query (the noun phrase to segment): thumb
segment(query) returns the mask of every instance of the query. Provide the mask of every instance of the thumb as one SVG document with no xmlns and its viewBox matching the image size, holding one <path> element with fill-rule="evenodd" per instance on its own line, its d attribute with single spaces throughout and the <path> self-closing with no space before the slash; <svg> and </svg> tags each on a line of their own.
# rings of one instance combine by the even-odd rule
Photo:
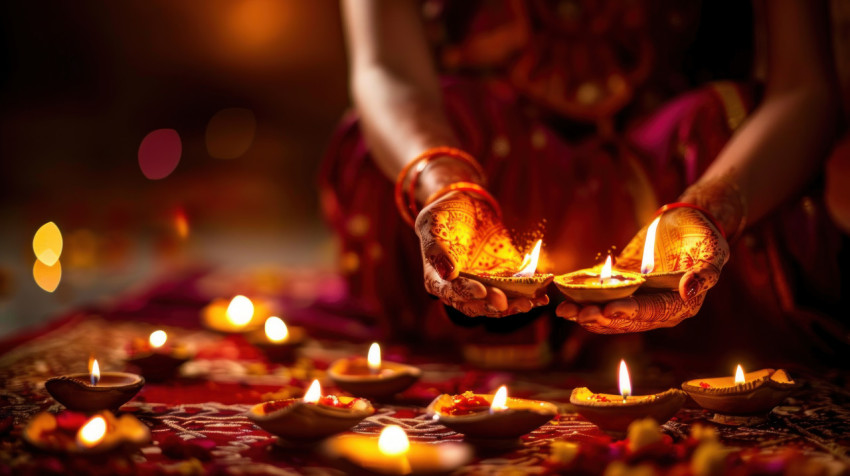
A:
<svg viewBox="0 0 850 476">
<path fill-rule="evenodd" d="M 681 279 L 679 285 L 679 294 L 684 301 L 688 301 L 696 296 L 705 292 L 716 284 L 719 279 L 720 271 L 712 263 L 702 262 L 690 269 Z"/>
<path fill-rule="evenodd" d="M 425 260 L 430 264 L 443 280 L 450 281 L 458 277 L 459 270 L 456 262 L 442 244 L 434 240 L 430 240 L 422 243 L 422 253 Z"/>
</svg>

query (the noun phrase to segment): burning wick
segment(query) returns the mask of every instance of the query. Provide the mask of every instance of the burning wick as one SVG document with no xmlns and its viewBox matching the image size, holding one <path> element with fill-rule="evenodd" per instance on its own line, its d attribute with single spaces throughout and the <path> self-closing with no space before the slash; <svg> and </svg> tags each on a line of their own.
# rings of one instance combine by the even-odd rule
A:
<svg viewBox="0 0 850 476">
<path fill-rule="evenodd" d="M 599 284 L 601 285 L 607 282 L 610 284 L 616 284 L 620 280 L 613 280 L 612 275 L 612 258 L 610 254 L 609 254 L 603 267 L 600 273 Z"/>
<path fill-rule="evenodd" d="M 369 349 L 367 357 L 368 366 L 371 374 L 376 374 L 380 371 L 381 367 L 381 352 L 380 347 L 378 343 L 372 343 Z"/>
<path fill-rule="evenodd" d="M 250 299 L 242 295 L 236 295 L 231 301 L 226 310 L 226 317 L 228 321 L 234 325 L 241 327 L 247 325 L 252 319 L 254 311 L 254 306 Z"/>
<path fill-rule="evenodd" d="M 385 456 L 394 459 L 398 459 L 398 468 L 396 468 L 397 474 L 410 474 L 412 470 L 409 462 L 407 456 L 410 446 L 409 440 L 403 429 L 399 425 L 389 424 L 381 432 L 378 441 L 378 448 L 380 453 Z"/>
<path fill-rule="evenodd" d="M 495 413 L 501 411 L 507 410 L 507 389 L 505 384 L 498 389 L 493 398 L 490 408 L 490 414 Z"/>
<path fill-rule="evenodd" d="M 660 216 L 654 219 L 648 228 L 645 240 L 641 269 L 641 274 L 647 274 L 653 272 L 655 265 L 654 254 L 654 250 L 658 225 L 661 217 Z"/>
<path fill-rule="evenodd" d="M 95 416 L 83 425 L 79 430 L 77 434 L 77 440 L 80 445 L 85 447 L 90 448 L 96 445 L 104 438 L 106 431 L 106 420 L 101 416 Z"/>
<path fill-rule="evenodd" d="M 525 255 L 521 265 L 521 270 L 514 274 L 513 277 L 533 277 L 536 271 L 542 244 L 542 238 L 536 242 L 536 243 L 531 253 Z"/>
<path fill-rule="evenodd" d="M 744 372 L 740 363 L 737 367 L 734 381 L 735 385 L 737 385 L 744 384 L 746 381 L 745 377 Z"/>
<path fill-rule="evenodd" d="M 283 320 L 275 316 L 270 316 L 265 322 L 265 333 L 270 342 L 279 343 L 286 341 L 288 337 L 288 329 Z"/>
<path fill-rule="evenodd" d="M 91 386 L 96 386 L 100 379 L 100 372 L 98 363 L 96 359 L 94 359 L 92 365 L 90 373 L 90 378 Z"/>
<path fill-rule="evenodd" d="M 317 403 L 321 396 L 321 387 L 318 379 L 314 379 L 305 395 L 304 394 L 303 401 L 306 403 Z"/>
<path fill-rule="evenodd" d="M 625 361 L 621 359 L 619 370 L 619 384 L 620 392 L 623 398 L 623 403 L 626 403 L 628 397 L 631 393 L 631 388 L 630 379 L 627 367 Z"/>
<path fill-rule="evenodd" d="M 167 339 L 167 334 L 162 330 L 156 330 L 150 334 L 149 338 L 149 342 L 152 348 L 160 348 L 166 343 Z"/>
</svg>

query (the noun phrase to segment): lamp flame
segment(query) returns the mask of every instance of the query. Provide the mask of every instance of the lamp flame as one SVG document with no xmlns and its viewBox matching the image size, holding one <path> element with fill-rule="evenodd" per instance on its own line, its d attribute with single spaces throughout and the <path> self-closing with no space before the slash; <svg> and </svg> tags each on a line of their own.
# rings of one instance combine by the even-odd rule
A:
<svg viewBox="0 0 850 476">
<path fill-rule="evenodd" d="M 520 271 L 513 275 L 513 277 L 532 277 L 536 272 L 542 245 L 542 238 L 536 242 L 536 243 L 531 253 L 524 256 Z"/>
<path fill-rule="evenodd" d="M 377 373 L 381 368 L 382 363 L 381 354 L 381 350 L 379 344 L 376 342 L 372 343 L 369 349 L 367 357 L 368 366 L 371 373 Z"/>
<path fill-rule="evenodd" d="M 600 273 L 599 283 L 603 284 L 611 279 L 612 275 L 612 258 L 610 254 L 609 254 L 604 265 L 603 266 Z"/>
<path fill-rule="evenodd" d="M 149 342 L 152 348 L 160 348 L 166 343 L 167 339 L 167 335 L 165 331 L 161 330 L 156 330 L 150 334 L 149 338 Z"/>
<path fill-rule="evenodd" d="M 735 379 L 734 381 L 736 385 L 742 384 L 746 382 L 744 372 L 741 365 L 739 364 L 736 369 Z"/>
<path fill-rule="evenodd" d="M 383 455 L 390 456 L 398 456 L 406 454 L 409 450 L 410 445 L 408 437 L 402 428 L 399 425 L 389 424 L 382 430 L 378 440 L 378 446 L 379 450 Z"/>
<path fill-rule="evenodd" d="M 254 311 L 254 306 L 250 299 L 242 295 L 236 295 L 231 301 L 226 310 L 226 317 L 229 322 L 236 326 L 245 326 L 251 321 Z"/>
<path fill-rule="evenodd" d="M 624 403 L 629 395 L 630 396 L 632 391 L 631 387 L 629 373 L 625 361 L 621 359 L 619 370 L 619 384 L 620 392 L 623 398 Z"/>
<path fill-rule="evenodd" d="M 283 320 L 275 316 L 270 316 L 265 322 L 265 333 L 268 339 L 272 342 L 279 343 L 287 340 L 289 332 L 287 327 Z"/>
<path fill-rule="evenodd" d="M 508 408 L 506 404 L 507 402 L 507 389 L 505 385 L 502 385 L 497 391 L 494 396 L 491 404 L 490 409 L 491 413 L 494 412 L 506 410 Z"/>
<path fill-rule="evenodd" d="M 77 434 L 77 440 L 79 444 L 87 448 L 90 448 L 97 445 L 104 437 L 106 433 L 106 420 L 101 416 L 99 415 L 92 418 L 80 428 Z"/>
<path fill-rule="evenodd" d="M 303 401 L 306 403 L 317 403 L 321 396 L 321 387 L 318 379 L 314 379 L 305 395 L 304 394 Z"/>
<path fill-rule="evenodd" d="M 91 364 L 90 375 L 90 381 L 92 386 L 96 386 L 99 381 L 101 376 L 99 366 L 97 360 L 93 359 Z"/>
<path fill-rule="evenodd" d="M 645 240 L 643 255 L 641 267 L 641 273 L 644 274 L 650 273 L 654 270 L 655 266 L 654 254 L 657 229 L 661 216 L 655 218 L 648 228 Z"/>
</svg>

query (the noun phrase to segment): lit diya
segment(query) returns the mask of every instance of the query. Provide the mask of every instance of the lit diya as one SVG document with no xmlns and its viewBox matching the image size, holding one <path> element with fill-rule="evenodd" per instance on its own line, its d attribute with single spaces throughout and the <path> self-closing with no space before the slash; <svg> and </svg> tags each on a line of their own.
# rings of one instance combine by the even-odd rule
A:
<svg viewBox="0 0 850 476">
<path fill-rule="evenodd" d="M 249 341 L 263 351 L 269 360 L 276 362 L 290 362 L 295 359 L 297 349 L 306 341 L 306 333 L 302 327 L 289 326 L 280 318 L 276 316 L 270 316 L 265 321 L 262 331 L 258 330 L 251 332 L 248 336 Z"/>
<path fill-rule="evenodd" d="M 35 447 L 46 451 L 79 454 L 88 454 L 105 452 L 120 447 L 137 447 L 148 443 L 152 437 L 147 426 L 131 415 L 125 414 L 118 418 L 109 411 L 104 411 L 90 417 L 84 414 L 66 410 L 55 415 L 47 412 L 39 413 L 29 421 L 23 431 L 23 440 Z"/>
<path fill-rule="evenodd" d="M 447 474 L 452 472 L 471 461 L 473 457 L 472 449 L 464 443 L 451 443 L 429 444 L 410 442 L 404 430 L 396 425 L 388 425 L 383 429 L 378 438 L 362 435 L 342 435 L 327 440 L 322 447 L 322 453 L 347 474 L 365 473 L 370 474 Z"/>
<path fill-rule="evenodd" d="M 429 416 L 447 427 L 475 441 L 500 440 L 513 440 L 540 427 L 557 416 L 558 410 L 554 404 L 547 402 L 514 398 L 508 398 L 506 386 L 501 386 L 495 395 L 475 394 L 468 391 L 460 395 L 441 395 L 431 402 L 426 411 Z"/>
<path fill-rule="evenodd" d="M 489 273 L 482 271 L 461 271 L 459 275 L 502 290 L 507 297 L 519 297 L 534 298 L 541 295 L 554 278 L 552 274 L 536 272 L 538 262 L 542 244 L 542 240 L 538 240 L 531 253 L 525 255 L 519 271 L 515 273 L 506 272 L 500 273 Z"/>
<path fill-rule="evenodd" d="M 718 423 L 730 425 L 755 424 L 764 421 L 767 414 L 778 405 L 797 387 L 797 383 L 783 370 L 765 369 L 747 373 L 738 364 L 735 376 L 691 380 L 682 384 L 682 389 L 686 392 L 702 407 L 715 413 L 712 420 Z"/>
<path fill-rule="evenodd" d="M 632 394 L 629 374 L 624 360 L 620 360 L 619 379 L 620 395 L 592 393 L 588 388 L 584 387 L 574 389 L 569 402 L 575 406 L 579 414 L 596 425 L 605 432 L 617 437 L 625 436 L 629 426 L 634 420 L 650 418 L 661 424 L 669 420 L 682 406 L 686 399 L 686 395 L 683 391 L 676 389 L 670 389 L 658 394 L 636 396 Z"/>
<path fill-rule="evenodd" d="M 272 314 L 265 302 L 259 301 L 255 304 L 247 296 L 238 295 L 229 300 L 219 298 L 215 299 L 203 308 L 201 316 L 202 324 L 212 330 L 228 333 L 243 333 L 259 328 L 265 318 Z"/>
<path fill-rule="evenodd" d="M 145 379 L 137 374 L 122 372 L 100 372 L 97 360 L 93 358 L 89 373 L 80 373 L 50 378 L 45 383 L 45 389 L 55 400 L 71 410 L 86 412 L 94 412 L 102 410 L 116 410 L 122 405 L 134 397 L 145 384 Z"/>
<path fill-rule="evenodd" d="M 653 221 L 648 228 L 645 240 L 641 266 L 641 273 L 645 281 L 640 288 L 647 290 L 674 290 L 678 290 L 681 279 L 688 270 L 664 270 L 656 269 L 655 250 L 657 231 L 661 216 L 657 216 Z"/>
<path fill-rule="evenodd" d="M 348 430 L 365 418 L 375 413 L 375 409 L 367 399 L 321 394 L 321 387 L 318 380 L 314 380 L 303 398 L 271 401 L 253 406 L 247 413 L 247 418 L 265 430 L 276 435 L 282 440 L 293 443 L 311 443 L 336 433 Z"/>
<path fill-rule="evenodd" d="M 415 383 L 421 377 L 422 372 L 419 368 L 399 363 L 382 360 L 380 347 L 378 343 L 373 343 L 370 347 L 366 359 L 361 356 L 340 359 L 332 363 L 327 371 L 328 377 L 340 388 L 354 395 L 370 398 L 376 398 L 387 397 L 403 391 Z"/>
<path fill-rule="evenodd" d="M 644 282 L 644 278 L 640 274 L 619 270 L 612 272 L 612 257 L 609 255 L 600 270 L 596 271 L 597 267 L 573 272 L 555 277 L 554 281 L 559 290 L 567 297 L 578 303 L 604 302 L 627 297 L 634 293 Z"/>
<path fill-rule="evenodd" d="M 173 376 L 181 365 L 192 358 L 191 353 L 184 347 L 178 344 L 168 346 L 168 334 L 162 330 L 157 330 L 151 333 L 147 342 L 139 340 L 133 343 L 131 357 L 126 360 L 127 363 L 140 369 L 142 375 L 150 381 L 161 381 Z"/>
</svg>

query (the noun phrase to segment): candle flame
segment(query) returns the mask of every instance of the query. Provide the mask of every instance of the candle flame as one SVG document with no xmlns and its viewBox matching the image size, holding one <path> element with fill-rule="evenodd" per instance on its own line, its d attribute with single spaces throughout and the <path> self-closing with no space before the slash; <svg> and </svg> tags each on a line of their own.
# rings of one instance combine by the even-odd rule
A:
<svg viewBox="0 0 850 476">
<path fill-rule="evenodd" d="M 506 404 L 507 402 L 507 389 L 505 385 L 502 385 L 497 391 L 494 396 L 490 407 L 490 411 L 493 412 L 506 410 L 508 408 Z"/>
<path fill-rule="evenodd" d="M 600 274 L 599 284 L 603 284 L 606 280 L 610 280 L 612 276 L 612 258 L 609 254 L 601 271 Z"/>
<path fill-rule="evenodd" d="M 268 339 L 272 342 L 279 343 L 287 340 L 289 332 L 287 327 L 283 320 L 275 316 L 270 316 L 265 322 L 265 333 Z"/>
<path fill-rule="evenodd" d="M 643 255 L 641 267 L 641 273 L 644 274 L 650 273 L 654 270 L 655 266 L 654 254 L 657 229 L 661 216 L 655 218 L 648 228 L 645 240 Z"/>
<path fill-rule="evenodd" d="M 521 270 L 512 276 L 514 277 L 532 277 L 536 272 L 542 245 L 542 238 L 536 242 L 531 253 L 525 255 L 521 265 Z"/>
<path fill-rule="evenodd" d="M 620 393 L 623 397 L 624 402 L 631 393 L 632 389 L 631 388 L 629 373 L 626 364 L 624 360 L 621 360 L 619 370 L 619 383 Z"/>
<path fill-rule="evenodd" d="M 251 321 L 254 311 L 254 306 L 250 299 L 242 295 L 236 295 L 231 301 L 226 311 L 226 317 L 229 322 L 236 326 L 245 326 Z"/>
<path fill-rule="evenodd" d="M 398 456 L 406 454 L 409 450 L 409 441 L 407 435 L 399 425 L 389 424 L 382 430 L 378 440 L 378 446 L 379 450 L 383 455 L 390 456 Z"/>
<path fill-rule="evenodd" d="M 156 330 L 150 334 L 149 338 L 149 342 L 152 348 L 160 348 L 166 343 L 167 339 L 167 335 L 165 331 L 161 330 Z"/>
<path fill-rule="evenodd" d="M 371 344 L 368 352 L 367 359 L 368 365 L 370 372 L 374 373 L 378 372 L 381 368 L 382 363 L 381 354 L 381 350 L 379 344 L 376 342 Z"/>
<path fill-rule="evenodd" d="M 737 367 L 734 381 L 736 385 L 742 384 L 746 382 L 744 372 L 740 363 Z"/>
<path fill-rule="evenodd" d="M 321 396 L 321 387 L 318 379 L 314 379 L 305 395 L 304 394 L 303 401 L 306 403 L 314 403 L 318 402 Z"/>
<path fill-rule="evenodd" d="M 90 381 L 92 386 L 96 386 L 99 381 L 101 376 L 99 366 L 97 360 L 93 359 L 91 364 L 90 375 Z"/>
<path fill-rule="evenodd" d="M 77 439 L 78 443 L 85 447 L 90 448 L 98 444 L 104 437 L 106 433 L 106 420 L 101 416 L 99 415 L 92 418 L 80 428 L 77 434 Z"/>
</svg>

